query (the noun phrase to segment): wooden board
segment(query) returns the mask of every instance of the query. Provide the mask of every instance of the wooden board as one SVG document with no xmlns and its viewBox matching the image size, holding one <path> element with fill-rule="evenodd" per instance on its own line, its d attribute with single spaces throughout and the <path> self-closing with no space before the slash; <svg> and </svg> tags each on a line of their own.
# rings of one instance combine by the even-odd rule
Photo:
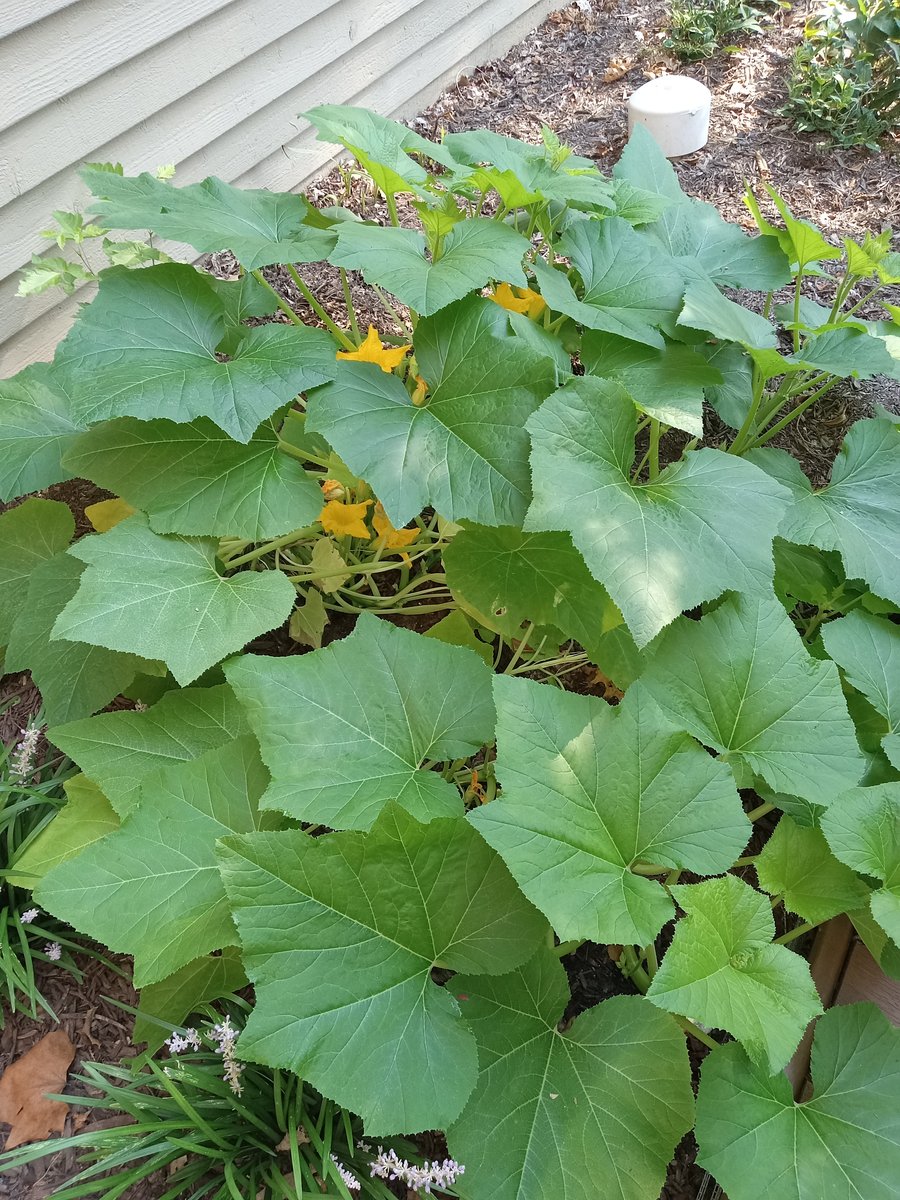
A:
<svg viewBox="0 0 900 1200">
<path fill-rule="evenodd" d="M 827 923 L 817 935 L 810 958 L 810 970 L 824 1007 L 864 1002 L 875 1003 L 895 1026 L 900 1026 L 900 982 L 886 976 L 863 943 L 859 940 L 849 919 L 843 915 Z M 797 1099 L 807 1099 L 811 1093 L 809 1070 L 814 1024 L 810 1024 L 786 1071 Z"/>
</svg>

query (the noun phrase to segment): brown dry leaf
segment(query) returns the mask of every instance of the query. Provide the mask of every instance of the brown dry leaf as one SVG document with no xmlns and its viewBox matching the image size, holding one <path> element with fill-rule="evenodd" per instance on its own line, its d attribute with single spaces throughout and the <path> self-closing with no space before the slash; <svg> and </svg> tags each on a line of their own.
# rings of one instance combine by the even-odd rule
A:
<svg viewBox="0 0 900 1200">
<path fill-rule="evenodd" d="M 75 1056 L 75 1048 L 65 1032 L 60 1030 L 48 1034 L 32 1048 L 8 1067 L 0 1080 L 0 1120 L 12 1126 L 4 1149 L 10 1149 L 31 1141 L 44 1140 L 49 1134 L 62 1132 L 68 1111 L 67 1103 L 47 1099 L 46 1093 L 60 1093 L 65 1086 L 68 1070 Z"/>
<path fill-rule="evenodd" d="M 275 1148 L 278 1152 L 290 1152 L 291 1140 L 289 1134 L 286 1132 L 281 1140 Z M 310 1144 L 310 1139 L 302 1124 L 297 1130 L 296 1139 L 298 1145 Z"/>
<path fill-rule="evenodd" d="M 594 685 L 599 686 L 603 689 L 604 697 L 608 702 L 614 700 L 617 702 L 622 700 L 624 696 L 624 692 L 606 675 L 599 668 L 595 668 L 591 681 Z"/>
<path fill-rule="evenodd" d="M 615 82 L 624 77 L 635 66 L 635 60 L 632 58 L 620 58 L 612 57 L 602 79 L 603 83 L 607 84 Z"/>
</svg>

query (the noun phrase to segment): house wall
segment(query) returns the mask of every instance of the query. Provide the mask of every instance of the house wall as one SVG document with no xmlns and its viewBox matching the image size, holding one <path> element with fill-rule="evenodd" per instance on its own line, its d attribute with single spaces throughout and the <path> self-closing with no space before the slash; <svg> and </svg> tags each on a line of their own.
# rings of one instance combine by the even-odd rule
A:
<svg viewBox="0 0 900 1200">
<path fill-rule="evenodd" d="M 297 189 L 333 161 L 334 148 L 315 141 L 314 131 L 296 114 L 320 103 L 349 103 L 371 107 L 384 115 L 403 117 L 422 109 L 462 72 L 500 55 L 540 22 L 559 0 L 253 0 L 0 0 L 0 378 L 35 360 L 49 359 L 89 289 L 61 301 L 57 289 L 31 298 L 16 297 L 20 270 L 35 253 L 59 253 L 37 234 L 50 223 L 52 210 L 80 207 L 88 195 L 76 175 L 83 161 L 121 161 L 129 175 L 174 161 L 181 185 L 213 174 L 240 186 Z"/>
</svg>

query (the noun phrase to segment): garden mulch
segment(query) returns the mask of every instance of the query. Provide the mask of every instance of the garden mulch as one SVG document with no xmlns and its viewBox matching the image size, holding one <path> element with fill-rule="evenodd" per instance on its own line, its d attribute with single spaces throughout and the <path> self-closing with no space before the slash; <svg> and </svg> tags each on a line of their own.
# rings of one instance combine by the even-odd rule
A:
<svg viewBox="0 0 900 1200">
<path fill-rule="evenodd" d="M 662 0 L 580 0 L 555 13 L 500 60 L 481 67 L 459 80 L 411 123 L 425 136 L 482 127 L 537 143 L 545 123 L 576 151 L 609 172 L 626 142 L 626 96 L 649 77 L 673 71 L 698 77 L 713 91 L 713 112 L 708 146 L 674 164 L 685 192 L 714 204 L 726 218 L 753 230 L 752 220 L 741 200 L 745 182 L 775 186 L 798 217 L 814 221 L 831 240 L 873 233 L 897 219 L 900 188 L 900 143 L 896 138 L 880 153 L 829 148 L 812 135 L 798 135 L 778 112 L 784 101 L 791 56 L 801 39 L 811 5 L 808 0 L 774 11 L 762 36 L 747 38 L 735 51 L 692 66 L 675 62 L 661 46 L 666 7 Z M 41 967 L 45 990 L 78 1051 L 78 1060 L 116 1061 L 130 1052 L 129 1019 L 108 997 L 133 1004 L 136 998 L 121 977 L 88 959 L 82 985 L 50 964 Z M 879 404 L 900 414 L 900 383 L 878 380 L 844 385 L 792 426 L 785 440 L 817 485 L 827 481 L 834 455 L 848 427 Z M 627 987 L 603 947 L 585 947 L 566 961 L 577 1002 L 569 1015 Z M 0 1199 L 42 1200 L 75 1171 L 72 1155 L 59 1155 L 0 1178 Z M 690 1135 L 678 1150 L 660 1200 L 712 1200 L 720 1192 L 693 1162 L 696 1148 Z M 341 203 L 373 217 L 382 214 L 378 201 L 366 192 L 358 175 L 338 168 L 308 189 L 315 203 Z M 35 1020 L 23 1013 L 8 1015 L 0 1037 L 0 1071 L 57 1025 L 47 1016 Z M 1 734 L 11 742 L 39 702 L 27 676 L 15 675 L 1 681 L 0 698 L 16 698 L 15 707 L 2 715 Z M 302 269 L 308 282 L 335 318 L 343 320 L 343 300 L 337 271 L 325 265 Z M 106 495 L 77 481 L 42 493 L 69 502 L 84 533 L 84 506 Z M 362 318 L 385 330 L 383 311 L 359 277 L 351 278 L 353 297 Z M 271 279 L 305 320 L 316 323 L 284 268 L 274 268 Z M 151 1200 L 163 1190 L 151 1184 L 127 1193 L 128 1200 Z M 230 255 L 217 255 L 210 265 L 217 274 L 232 274 Z M 706 440 L 713 445 L 725 432 L 711 413 Z M 826 300 L 832 285 L 825 277 L 810 292 Z M 596 681 L 584 679 L 578 690 L 598 690 Z M 893 302 L 900 303 L 900 289 L 894 289 Z"/>
</svg>

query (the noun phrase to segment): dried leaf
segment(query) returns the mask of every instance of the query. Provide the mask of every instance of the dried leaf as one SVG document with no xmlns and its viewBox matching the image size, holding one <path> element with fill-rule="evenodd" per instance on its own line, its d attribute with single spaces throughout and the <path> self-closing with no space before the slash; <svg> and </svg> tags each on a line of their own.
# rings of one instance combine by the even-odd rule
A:
<svg viewBox="0 0 900 1200">
<path fill-rule="evenodd" d="M 352 572 L 348 570 L 344 574 L 341 569 L 346 568 L 347 564 L 331 541 L 326 538 L 321 538 L 316 542 L 312 553 L 311 564 L 316 572 L 338 572 L 334 574 L 328 574 L 323 578 L 317 578 L 313 580 L 317 587 L 327 594 L 334 592 L 344 584 L 351 576 Z"/>
<path fill-rule="evenodd" d="M 133 506 L 118 497 L 94 503 L 85 507 L 84 512 L 96 532 L 101 533 L 106 532 L 137 511 Z"/>
<path fill-rule="evenodd" d="M 310 1138 L 301 1124 L 296 1131 L 296 1141 L 298 1145 L 310 1144 Z M 291 1138 L 287 1131 L 281 1140 L 275 1148 L 279 1152 L 289 1152 L 291 1145 Z"/>
<path fill-rule="evenodd" d="M 372 499 L 353 504 L 346 504 L 334 500 L 326 503 L 319 516 L 319 520 L 326 532 L 339 536 L 353 536 L 370 540 L 371 534 L 365 523 L 366 510 L 373 504 Z"/>
<path fill-rule="evenodd" d="M 295 609 L 291 616 L 289 624 L 289 635 L 293 640 L 316 649 L 321 648 L 323 634 L 329 618 L 319 591 L 311 588 L 304 603 Z"/>
<path fill-rule="evenodd" d="M 603 83 L 609 84 L 617 81 L 621 79 L 634 67 L 635 63 L 634 58 L 626 58 L 612 57 L 602 79 Z"/>
<path fill-rule="evenodd" d="M 75 1049 L 66 1032 L 59 1030 L 47 1035 L 31 1049 L 8 1067 L 0 1080 L 0 1120 L 12 1126 L 4 1149 L 9 1150 L 28 1142 L 43 1140 L 53 1133 L 62 1133 L 68 1111 L 67 1103 L 46 1099 L 46 1093 L 60 1093 L 65 1086 L 69 1067 L 75 1056 Z"/>
</svg>

